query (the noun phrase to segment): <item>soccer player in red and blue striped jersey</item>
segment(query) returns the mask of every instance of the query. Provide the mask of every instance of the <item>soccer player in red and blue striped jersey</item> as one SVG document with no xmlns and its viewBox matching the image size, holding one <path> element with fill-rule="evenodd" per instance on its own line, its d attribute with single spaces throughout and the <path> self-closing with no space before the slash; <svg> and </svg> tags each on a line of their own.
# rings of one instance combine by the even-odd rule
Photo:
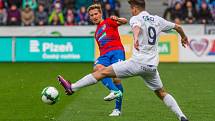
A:
<svg viewBox="0 0 215 121">
<path fill-rule="evenodd" d="M 111 16 L 111 17 L 104 20 L 102 17 L 102 14 L 101 5 L 97 4 L 93 4 L 88 8 L 88 12 L 90 19 L 93 23 L 97 25 L 97 28 L 95 34 L 95 38 L 99 47 L 100 52 L 100 56 L 95 62 L 94 71 L 101 69 L 110 65 L 117 62 L 125 60 L 125 55 L 124 48 L 121 42 L 118 30 L 118 26 L 122 25 L 127 23 L 127 19 L 123 18 L 119 18 L 115 16 Z M 103 99 L 107 101 L 108 101 L 110 96 L 117 91 L 119 91 L 122 93 L 118 93 L 122 95 L 123 89 L 123 87 L 120 79 L 112 79 L 114 80 L 113 82 L 111 78 L 103 78 L 102 82 L 111 92 L 108 96 Z M 120 116 L 121 112 L 122 98 L 122 96 L 118 96 L 120 97 L 116 99 L 116 104 L 115 108 L 111 114 L 108 116 Z"/>
</svg>

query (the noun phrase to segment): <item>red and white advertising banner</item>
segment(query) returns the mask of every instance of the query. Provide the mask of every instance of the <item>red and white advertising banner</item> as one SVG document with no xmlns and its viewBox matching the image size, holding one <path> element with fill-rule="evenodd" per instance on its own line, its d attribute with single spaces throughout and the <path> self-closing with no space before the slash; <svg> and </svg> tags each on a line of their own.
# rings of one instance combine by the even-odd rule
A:
<svg viewBox="0 0 215 121">
<path fill-rule="evenodd" d="M 215 35 L 204 35 L 200 36 L 196 35 L 198 36 L 189 36 L 189 47 L 185 48 L 183 48 L 180 44 L 179 49 L 179 62 L 215 62 Z"/>
</svg>

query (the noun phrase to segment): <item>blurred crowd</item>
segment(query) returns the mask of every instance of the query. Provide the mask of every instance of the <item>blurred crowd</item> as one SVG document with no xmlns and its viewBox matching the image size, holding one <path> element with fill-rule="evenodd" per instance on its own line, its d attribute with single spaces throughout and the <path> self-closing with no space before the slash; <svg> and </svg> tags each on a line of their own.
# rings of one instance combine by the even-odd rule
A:
<svg viewBox="0 0 215 121">
<path fill-rule="evenodd" d="M 87 11 L 87 7 L 93 3 L 97 2 L 102 4 L 103 12 L 103 17 L 106 18 L 112 15 L 120 16 L 120 4 L 119 0 L 0 0 L 0 26 L 33 26 L 56 25 L 63 25 L 67 26 L 80 25 L 88 25 L 93 24 L 89 21 L 89 17 Z M 215 0 L 166 0 L 166 5 L 168 6 L 164 13 L 164 18 L 179 24 L 215 24 Z"/>
<path fill-rule="evenodd" d="M 98 2 L 96 3 L 101 3 L 103 6 L 103 12 L 104 18 L 114 15 L 119 16 L 120 1 L 116 0 L 0 0 L 0 26 L 34 26 L 55 25 L 63 25 L 67 26 L 78 25 L 86 25 L 93 24 L 89 21 L 89 17 L 87 11 L 87 7 L 93 3 Z"/>
<path fill-rule="evenodd" d="M 168 6 L 164 13 L 164 18 L 168 20 L 172 21 L 179 24 L 215 24 L 215 0 L 168 0 L 167 4 Z"/>
</svg>

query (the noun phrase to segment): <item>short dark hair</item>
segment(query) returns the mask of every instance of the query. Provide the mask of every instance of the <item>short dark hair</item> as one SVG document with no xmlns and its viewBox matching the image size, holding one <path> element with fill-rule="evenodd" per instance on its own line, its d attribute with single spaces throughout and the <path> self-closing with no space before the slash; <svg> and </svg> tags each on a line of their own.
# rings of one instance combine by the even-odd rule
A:
<svg viewBox="0 0 215 121">
<path fill-rule="evenodd" d="M 132 6 L 137 6 L 143 9 L 145 9 L 145 0 L 128 0 L 128 3 Z"/>
</svg>

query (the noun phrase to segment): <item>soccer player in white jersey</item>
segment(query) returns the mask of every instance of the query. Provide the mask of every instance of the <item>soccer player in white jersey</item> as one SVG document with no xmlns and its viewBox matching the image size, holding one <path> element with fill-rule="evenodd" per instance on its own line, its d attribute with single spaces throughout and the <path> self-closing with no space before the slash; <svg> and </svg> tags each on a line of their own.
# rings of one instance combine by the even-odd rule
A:
<svg viewBox="0 0 215 121">
<path fill-rule="evenodd" d="M 95 84 L 100 80 L 106 77 L 118 78 L 122 78 L 136 76 L 141 76 L 144 80 L 146 84 L 150 89 L 154 91 L 157 96 L 163 101 L 165 105 L 171 109 L 177 116 L 180 121 L 188 121 L 187 117 L 183 113 L 179 107 L 176 101 L 169 93 L 165 91 L 157 69 L 158 64 L 159 60 L 158 49 L 158 37 L 161 32 L 165 32 L 169 30 L 173 29 L 177 31 L 181 37 L 182 46 L 186 47 L 188 43 L 188 39 L 183 30 L 179 25 L 169 22 L 158 16 L 150 15 L 145 9 L 145 0 L 127 0 L 131 8 L 132 17 L 130 20 L 130 25 L 132 29 L 133 33 L 134 45 L 133 53 L 131 58 L 125 61 L 120 62 L 112 64 L 112 65 L 87 75 L 73 84 L 66 80 L 62 76 L 58 76 L 58 80 L 65 89 L 67 94 L 70 95 L 80 89 L 80 88 Z M 116 99 L 118 96 L 117 92 L 109 95 L 110 100 Z"/>
</svg>

